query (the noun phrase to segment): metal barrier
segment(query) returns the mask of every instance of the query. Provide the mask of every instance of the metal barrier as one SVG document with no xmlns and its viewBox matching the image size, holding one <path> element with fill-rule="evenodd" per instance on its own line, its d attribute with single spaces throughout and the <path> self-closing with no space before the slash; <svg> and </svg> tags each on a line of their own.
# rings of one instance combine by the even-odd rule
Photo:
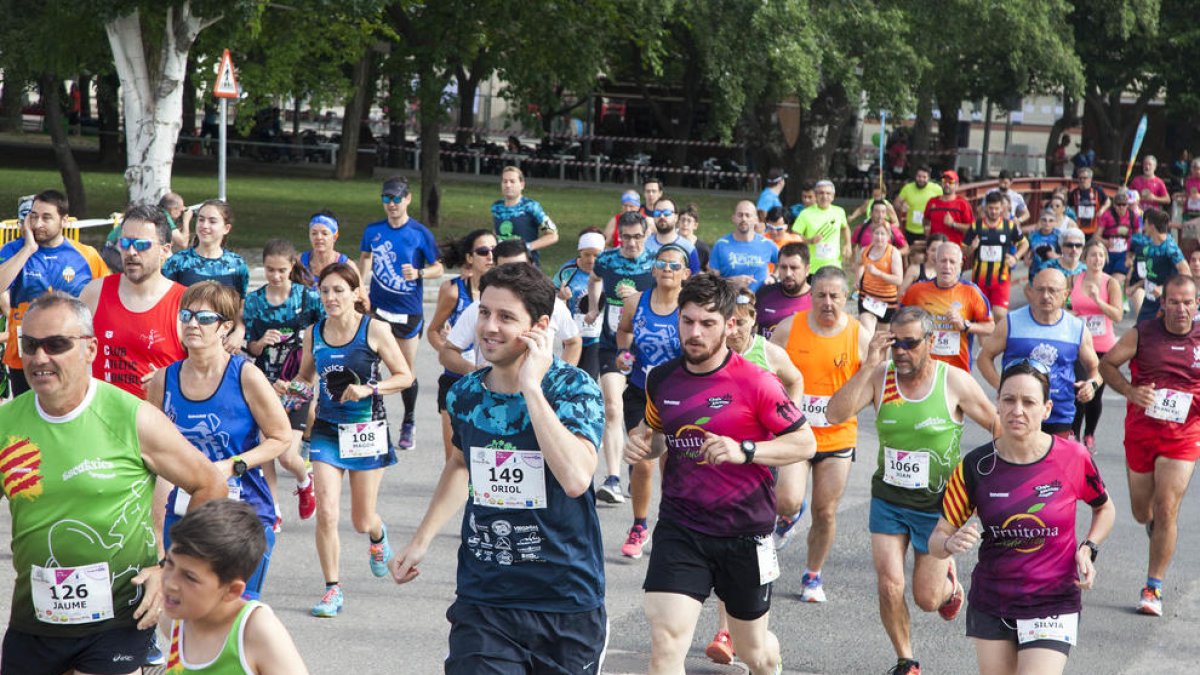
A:
<svg viewBox="0 0 1200 675">
<path fill-rule="evenodd" d="M 75 242 L 79 241 L 81 229 L 104 226 L 115 227 L 119 224 L 119 219 L 122 214 L 113 214 L 108 219 L 88 219 L 80 220 L 70 216 L 63 228 L 63 235 Z M 16 240 L 22 236 L 20 222 L 16 219 L 0 220 L 0 246 Z"/>
</svg>

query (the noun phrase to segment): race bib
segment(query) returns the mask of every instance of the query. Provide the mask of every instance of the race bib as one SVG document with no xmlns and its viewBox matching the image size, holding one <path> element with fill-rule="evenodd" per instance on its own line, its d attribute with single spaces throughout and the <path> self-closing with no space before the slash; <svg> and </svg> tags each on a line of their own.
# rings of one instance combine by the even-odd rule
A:
<svg viewBox="0 0 1200 675">
<path fill-rule="evenodd" d="M 601 330 L 601 325 L 599 317 L 591 323 L 587 323 L 584 314 L 576 314 L 574 319 L 579 329 L 581 337 L 585 339 L 599 337 Z"/>
<path fill-rule="evenodd" d="M 387 439 L 387 420 L 376 420 L 371 422 L 338 424 L 339 456 L 343 459 L 374 457 L 386 454 L 388 450 Z"/>
<path fill-rule="evenodd" d="M 816 244 L 815 251 L 815 257 L 821 259 L 836 258 L 838 254 L 838 248 L 835 242 L 823 241 Z"/>
<path fill-rule="evenodd" d="M 1140 260 L 1136 262 L 1136 269 L 1139 276 L 1143 278 L 1147 277 L 1147 264 L 1145 260 Z"/>
<path fill-rule="evenodd" d="M 1123 237 L 1113 237 L 1109 239 L 1109 251 L 1112 253 L 1125 253 L 1128 249 L 1128 240 Z"/>
<path fill-rule="evenodd" d="M 979 248 L 981 261 L 991 263 L 1000 263 L 1003 257 L 1003 247 L 996 245 L 986 245 Z"/>
<path fill-rule="evenodd" d="M 1200 197 L 1189 197 L 1187 201 L 1186 207 L 1186 211 L 1193 213 L 1200 212 Z"/>
<path fill-rule="evenodd" d="M 1083 319 L 1088 330 L 1093 337 L 1104 336 L 1107 332 L 1107 324 L 1105 315 L 1085 315 Z"/>
<path fill-rule="evenodd" d="M 805 394 L 801 398 L 801 410 L 810 423 L 814 427 L 826 427 L 831 426 L 827 420 L 826 415 L 826 411 L 831 397 L 825 396 L 814 396 Z"/>
<path fill-rule="evenodd" d="M 1159 286 L 1152 281 L 1146 280 L 1145 283 L 1145 288 L 1146 296 L 1152 298 L 1157 298 L 1157 291 Z"/>
<path fill-rule="evenodd" d="M 957 356 L 960 352 L 960 334 L 956 331 L 935 331 L 935 339 L 933 347 L 933 354 L 943 356 Z"/>
<path fill-rule="evenodd" d="M 913 211 L 911 219 L 913 224 L 919 225 L 923 225 L 923 217 L 924 215 L 922 211 Z"/>
<path fill-rule="evenodd" d="M 928 452 L 899 450 L 885 446 L 884 451 L 885 459 L 883 480 L 887 484 L 906 489 L 916 489 L 928 487 L 930 471 L 930 458 Z"/>
<path fill-rule="evenodd" d="M 407 323 L 409 319 L 409 315 L 392 312 L 376 308 L 375 310 L 375 314 L 389 323 L 394 324 L 402 324 Z"/>
<path fill-rule="evenodd" d="M 774 581 L 780 576 L 780 569 L 776 549 L 770 536 L 757 536 L 756 541 L 756 550 L 759 574 L 759 585 L 765 585 Z"/>
<path fill-rule="evenodd" d="M 1181 423 L 1185 421 L 1188 415 L 1192 401 L 1192 394 L 1165 388 L 1155 389 L 1154 401 L 1151 407 L 1146 410 L 1146 416 L 1160 420 Z"/>
<path fill-rule="evenodd" d="M 1077 641 L 1078 612 L 1041 618 L 1016 620 L 1018 643 L 1023 644 L 1043 640 L 1048 640 L 1074 645 Z"/>
<path fill-rule="evenodd" d="M 606 321 L 609 331 L 615 335 L 617 331 L 621 316 L 622 306 L 610 304 L 606 308 Z"/>
<path fill-rule="evenodd" d="M 111 579 L 108 563 L 102 562 L 86 566 L 67 568 L 45 568 L 32 565 L 31 576 L 32 598 L 38 620 L 45 623 L 58 624 L 87 624 L 114 618 Z"/>
<path fill-rule="evenodd" d="M 872 314 L 880 318 L 884 317 L 888 308 L 887 303 L 864 294 L 861 296 L 863 308 Z"/>
<path fill-rule="evenodd" d="M 1095 205 L 1080 205 L 1077 210 L 1077 214 L 1080 219 L 1092 219 L 1095 214 Z"/>
<path fill-rule="evenodd" d="M 525 509 L 541 509 L 547 506 L 545 480 L 544 458 L 540 451 L 527 451 L 472 447 L 470 452 L 471 460 L 470 470 L 473 500 L 474 504 L 496 508 Z"/>
</svg>

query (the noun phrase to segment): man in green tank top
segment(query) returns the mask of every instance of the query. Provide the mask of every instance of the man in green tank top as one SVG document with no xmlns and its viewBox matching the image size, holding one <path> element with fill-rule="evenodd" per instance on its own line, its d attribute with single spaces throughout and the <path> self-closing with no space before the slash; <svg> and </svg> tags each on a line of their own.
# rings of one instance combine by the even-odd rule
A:
<svg viewBox="0 0 1200 675">
<path fill-rule="evenodd" d="M 227 496 L 226 482 L 217 469 L 184 438 L 160 411 L 115 387 L 91 378 L 91 364 L 98 351 L 90 312 L 81 301 L 57 291 L 35 299 L 26 314 L 20 345 L 31 390 L 0 408 L 0 471 L 12 521 L 12 551 L 16 579 L 0 665 L 0 672 L 55 675 L 67 672 L 112 675 L 139 672 L 150 644 L 151 630 L 162 608 L 158 561 L 162 554 L 153 534 L 158 528 L 150 517 L 156 474 L 192 493 L 192 504 Z"/>
<path fill-rule="evenodd" d="M 944 562 L 929 555 L 928 540 L 936 524 L 946 483 L 960 460 L 960 440 L 965 416 L 989 430 L 998 428 L 995 408 L 970 374 L 932 358 L 933 322 L 929 314 L 919 307 L 907 306 L 898 310 L 888 331 L 880 331 L 873 338 L 863 367 L 829 401 L 827 419 L 835 424 L 854 415 L 871 403 L 876 407 L 876 427 L 880 444 L 876 471 L 873 476 L 870 521 L 873 559 L 877 575 L 881 619 L 897 655 L 897 665 L 889 672 L 903 675 L 921 671 L 912 653 L 910 620 L 904 595 L 906 581 L 904 563 L 908 544 L 914 548 L 913 597 L 923 611 L 937 611 L 947 621 L 956 617 L 964 601 L 963 587 L 957 580 L 953 557 Z M 892 360 L 885 359 L 890 348 Z"/>
</svg>

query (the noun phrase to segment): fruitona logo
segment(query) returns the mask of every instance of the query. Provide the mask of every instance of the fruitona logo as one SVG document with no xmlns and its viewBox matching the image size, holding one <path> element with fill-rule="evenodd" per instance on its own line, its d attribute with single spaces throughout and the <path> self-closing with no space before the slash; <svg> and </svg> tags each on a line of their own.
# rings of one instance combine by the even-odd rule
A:
<svg viewBox="0 0 1200 675">
<path fill-rule="evenodd" d="M 699 464 L 705 464 L 699 449 L 703 444 L 706 431 L 701 425 L 707 423 L 712 418 L 705 416 L 690 424 L 681 425 L 674 434 L 668 435 L 666 439 L 668 450 L 677 453 L 680 458 L 694 460 L 700 459 Z"/>
<path fill-rule="evenodd" d="M 1060 528 L 1047 526 L 1045 522 L 1034 514 L 1045 507 L 1046 503 L 1037 503 L 1030 507 L 1027 512 L 1010 516 L 1000 527 L 989 526 L 990 535 L 999 545 L 1023 553 L 1031 553 L 1041 549 L 1044 545 L 1046 537 L 1053 537 L 1058 535 Z"/>
</svg>

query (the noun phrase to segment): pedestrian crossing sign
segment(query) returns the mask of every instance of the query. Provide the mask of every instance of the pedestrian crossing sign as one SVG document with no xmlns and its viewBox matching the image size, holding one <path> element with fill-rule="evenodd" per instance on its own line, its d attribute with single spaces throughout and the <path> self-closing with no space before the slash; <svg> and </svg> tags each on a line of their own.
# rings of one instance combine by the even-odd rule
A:
<svg viewBox="0 0 1200 675">
<path fill-rule="evenodd" d="M 214 96 L 218 98 L 228 98 L 235 99 L 239 96 L 239 91 L 229 50 L 225 48 L 218 69 L 213 92 Z"/>
</svg>

